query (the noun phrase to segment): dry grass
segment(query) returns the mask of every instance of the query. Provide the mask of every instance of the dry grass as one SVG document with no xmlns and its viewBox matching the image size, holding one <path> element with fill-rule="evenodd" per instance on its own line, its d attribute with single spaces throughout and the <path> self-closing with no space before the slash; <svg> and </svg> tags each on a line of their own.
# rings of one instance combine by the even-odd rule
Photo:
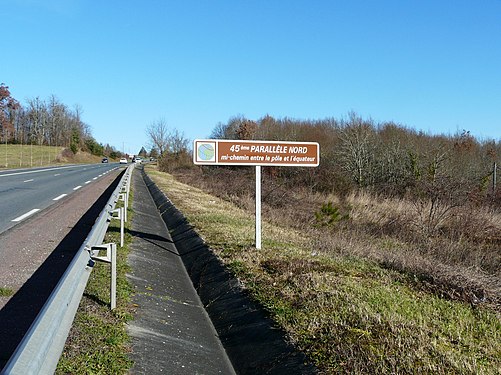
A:
<svg viewBox="0 0 501 375">
<path fill-rule="evenodd" d="M 85 152 L 79 152 L 75 155 L 62 147 L 50 146 L 0 144 L 0 169 L 8 169 L 30 167 L 38 167 L 52 165 L 71 163 L 95 163 L 100 162 L 101 158 Z"/>
<path fill-rule="evenodd" d="M 499 308 L 501 301 L 501 230 L 501 213 L 485 207 L 458 207 L 450 211 L 450 215 L 446 216 L 438 228 L 440 234 L 433 236 L 425 236 L 421 230 L 424 213 L 418 206 L 402 199 L 378 199 L 367 194 L 349 195 L 347 199 L 351 207 L 350 222 L 355 228 L 347 228 L 348 231 L 355 230 L 358 235 L 373 238 L 377 248 L 365 250 L 360 254 L 397 269 L 416 274 L 441 292 L 473 303 L 490 302 Z M 361 253 L 355 249 L 354 253 Z"/>
<path fill-rule="evenodd" d="M 496 309 L 501 309 L 501 213 L 490 208 L 467 205 L 450 209 L 439 223 L 434 223 L 434 234 L 427 233 L 430 206 L 428 202 L 415 203 L 401 198 L 385 198 L 366 193 L 352 193 L 345 197 L 313 193 L 299 187 L 291 189 L 277 184 L 272 177 L 263 179 L 263 214 L 270 222 L 287 227 L 297 228 L 311 237 L 319 251 L 328 254 L 354 255 L 372 260 L 385 267 L 397 270 L 417 279 L 416 287 L 433 291 L 439 295 L 472 303 L 489 303 Z M 252 174 L 243 175 L 232 170 L 210 171 L 204 174 L 187 174 L 180 176 L 182 181 L 199 187 L 235 204 L 252 213 L 254 209 Z M 338 210 L 340 217 L 347 217 L 331 225 L 319 225 L 315 215 L 328 201 Z"/>
<path fill-rule="evenodd" d="M 354 217 L 329 227 L 313 228 L 314 214 L 325 197 L 313 195 L 310 200 L 298 194 L 289 200 L 289 205 L 275 203 L 268 207 L 263 229 L 263 251 L 253 249 L 253 213 L 250 207 L 240 209 L 232 202 L 237 202 L 242 206 L 251 206 L 250 194 L 239 197 L 228 193 L 233 184 L 238 187 L 238 182 L 230 182 L 222 195 L 229 200 L 222 200 L 193 187 L 179 182 L 170 175 L 148 170 L 151 176 L 230 269 L 238 276 L 242 284 L 270 313 L 278 324 L 285 329 L 293 343 L 306 352 L 323 373 L 404 374 L 497 374 L 501 364 L 501 317 L 483 304 L 475 305 L 440 296 L 439 292 L 430 293 L 426 283 L 436 285 L 433 280 L 411 272 L 400 272 L 399 269 L 416 269 L 416 265 L 435 272 L 436 261 L 413 248 L 414 244 L 372 229 L 365 233 L 360 230 L 368 216 L 366 202 L 356 209 L 356 196 L 350 201 L 330 198 Z M 386 215 L 384 219 L 373 213 L 380 226 L 392 222 L 391 205 L 396 213 L 408 213 L 404 203 L 395 207 L 389 202 L 373 203 L 373 212 L 379 210 Z M 451 271 L 445 266 L 444 274 Z"/>
</svg>

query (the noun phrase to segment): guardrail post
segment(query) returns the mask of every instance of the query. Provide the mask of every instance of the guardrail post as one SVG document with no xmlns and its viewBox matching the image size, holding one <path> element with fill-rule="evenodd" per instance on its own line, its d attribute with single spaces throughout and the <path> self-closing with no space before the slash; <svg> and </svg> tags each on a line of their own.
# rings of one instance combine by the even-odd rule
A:
<svg viewBox="0 0 501 375">
<path fill-rule="evenodd" d="M 128 202 L 128 193 L 126 192 L 124 192 L 119 194 L 119 200 L 122 200 L 124 203 L 124 222 L 127 222 L 127 218 Z"/>
<path fill-rule="evenodd" d="M 132 172 L 135 166 L 135 164 L 130 170 L 127 177 L 126 182 L 126 187 L 127 193 L 129 196 L 130 191 L 131 179 Z"/>
<path fill-rule="evenodd" d="M 127 193 L 131 192 L 130 191 L 130 187 L 131 183 L 130 179 L 131 178 L 127 179 L 126 184 Z"/>
<path fill-rule="evenodd" d="M 110 304 L 111 310 L 116 309 L 116 271 L 117 267 L 116 262 L 116 243 L 109 243 L 96 246 L 92 246 L 90 251 L 91 259 L 102 262 L 111 264 L 111 272 L 110 295 Z M 106 250 L 106 256 L 93 255 L 94 251 L 97 255 L 100 250 Z"/>
<path fill-rule="evenodd" d="M 124 243 L 124 209 L 125 208 L 121 207 L 120 208 L 110 211 L 111 217 L 111 219 L 119 219 L 120 221 L 120 247 L 123 247 Z M 112 215 L 115 213 L 119 214 L 116 216 Z"/>
</svg>

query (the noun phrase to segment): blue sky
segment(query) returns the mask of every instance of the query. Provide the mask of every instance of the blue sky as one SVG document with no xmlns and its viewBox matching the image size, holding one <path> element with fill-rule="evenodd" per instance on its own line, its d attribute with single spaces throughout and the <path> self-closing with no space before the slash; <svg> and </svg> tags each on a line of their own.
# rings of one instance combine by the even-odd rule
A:
<svg viewBox="0 0 501 375">
<path fill-rule="evenodd" d="M 79 0 L 0 0 L 0 15 L 3 39 L 0 57 L 0 81 L 9 86 L 13 96 L 24 104 L 27 98 L 47 98 L 53 94 L 70 107 L 77 104 L 83 109 L 83 120 L 91 126 L 94 137 L 101 143 L 109 143 L 126 152 L 136 152 L 148 143 L 145 128 L 161 118 L 191 139 L 208 137 L 215 125 L 238 114 L 256 120 L 266 115 L 301 119 L 346 118 L 350 110 L 376 121 L 391 121 L 426 132 L 452 134 L 465 129 L 480 138 L 501 140 L 501 0 L 397 0 L 393 1 L 319 0 L 194 1 L 190 0 L 101 1 Z"/>
</svg>

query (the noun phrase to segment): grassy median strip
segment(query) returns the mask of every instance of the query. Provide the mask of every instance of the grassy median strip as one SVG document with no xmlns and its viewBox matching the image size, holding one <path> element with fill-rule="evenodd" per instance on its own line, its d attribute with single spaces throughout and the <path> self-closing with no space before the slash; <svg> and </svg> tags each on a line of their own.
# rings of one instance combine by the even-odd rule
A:
<svg viewBox="0 0 501 375">
<path fill-rule="evenodd" d="M 147 168 L 148 173 L 181 211 L 213 250 L 241 281 L 243 286 L 266 308 L 278 325 L 285 329 L 291 341 L 308 355 L 323 373 L 434 374 L 498 374 L 501 367 L 501 323 L 499 313 L 482 307 L 444 299 L 415 287 L 416 281 L 406 274 L 381 267 L 375 262 L 359 257 L 317 251 L 316 242 L 309 234 L 263 222 L 263 249 L 259 251 L 253 247 L 253 213 L 243 211 L 232 204 L 209 195 L 198 189 L 178 182 L 170 175 Z"/>
<path fill-rule="evenodd" d="M 132 190 L 129 199 L 128 220 L 125 233 L 124 247 L 120 248 L 120 220 L 111 220 L 104 242 L 109 243 L 117 243 L 117 309 L 110 311 L 110 264 L 96 262 L 85 291 L 62 355 L 55 374 L 125 374 L 133 364 L 128 355 L 130 351 L 130 339 L 126 331 L 125 323 L 132 318 L 132 313 L 130 301 L 132 290 L 126 278 L 129 268 L 127 263 L 128 247 L 132 240 L 132 236 L 128 232 L 133 215 L 131 207 L 133 196 Z M 120 200 L 116 207 L 122 206 Z"/>
</svg>

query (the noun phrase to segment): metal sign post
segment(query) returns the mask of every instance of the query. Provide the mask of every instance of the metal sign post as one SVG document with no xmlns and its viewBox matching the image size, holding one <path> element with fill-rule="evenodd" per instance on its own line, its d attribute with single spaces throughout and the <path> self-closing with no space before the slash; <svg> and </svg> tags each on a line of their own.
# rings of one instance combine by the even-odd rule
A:
<svg viewBox="0 0 501 375">
<path fill-rule="evenodd" d="M 261 249 L 261 234 L 262 230 L 261 225 L 261 166 L 285 166 L 308 167 L 317 167 L 319 164 L 319 144 L 315 142 L 296 142 L 245 140 L 230 140 L 208 139 L 206 140 L 195 140 L 193 150 L 193 162 L 197 165 L 204 165 L 255 166 L 256 171 L 255 202 L 256 213 L 255 224 L 255 242 L 256 249 Z"/>
<path fill-rule="evenodd" d="M 255 245 L 256 249 L 261 249 L 261 166 L 255 166 L 256 173 L 255 190 Z"/>
</svg>

